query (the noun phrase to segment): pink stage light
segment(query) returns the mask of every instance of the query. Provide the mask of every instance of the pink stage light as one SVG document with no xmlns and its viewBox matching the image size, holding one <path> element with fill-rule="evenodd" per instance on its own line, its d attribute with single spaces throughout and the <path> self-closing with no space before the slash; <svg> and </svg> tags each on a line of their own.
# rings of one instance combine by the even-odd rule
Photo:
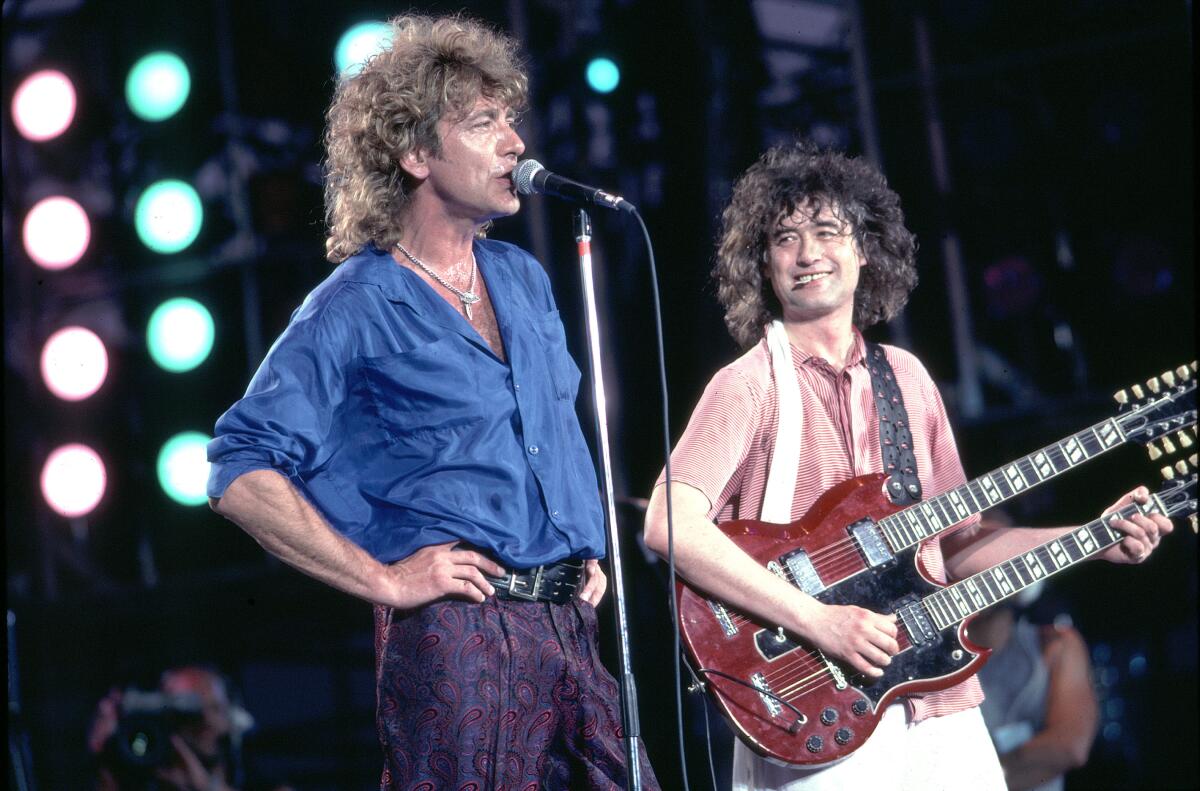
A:
<svg viewBox="0 0 1200 791">
<path fill-rule="evenodd" d="M 71 80 L 61 72 L 54 70 L 42 70 L 30 75 L 17 89 L 12 100 L 12 113 L 14 124 L 23 137 L 36 142 L 45 141 L 61 135 L 70 125 L 76 112 L 76 93 Z"/>
<path fill-rule="evenodd" d="M 71 326 L 56 331 L 45 343 L 41 356 L 41 373 L 46 386 L 55 396 L 68 401 L 77 401 L 85 399 L 92 395 L 101 387 L 107 376 L 109 365 L 106 349 L 100 338 L 93 332 L 83 327 Z"/>
<path fill-rule="evenodd" d="M 38 202 L 27 214 L 23 227 L 23 240 L 26 253 L 37 264 L 45 269 L 58 270 L 70 267 L 82 257 L 90 242 L 90 223 L 84 209 L 72 199 L 62 196 L 53 196 Z"/>
<path fill-rule="evenodd" d="M 96 507 L 104 495 L 107 483 L 105 466 L 97 452 L 85 445 L 74 443 L 58 447 L 48 457 L 43 467 L 40 481 L 42 494 L 48 505 L 57 513 L 68 518 L 77 518 L 87 515 Z"/>
</svg>

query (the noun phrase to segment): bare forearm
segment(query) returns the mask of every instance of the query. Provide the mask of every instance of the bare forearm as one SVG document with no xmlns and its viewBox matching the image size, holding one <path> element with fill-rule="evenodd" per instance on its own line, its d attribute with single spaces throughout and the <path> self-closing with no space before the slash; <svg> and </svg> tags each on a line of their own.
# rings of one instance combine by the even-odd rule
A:
<svg viewBox="0 0 1200 791">
<path fill-rule="evenodd" d="M 241 476 L 230 485 L 221 499 L 209 501 L 215 511 L 235 523 L 250 535 L 266 550 L 294 568 L 337 589 L 374 603 L 389 604 L 392 598 L 385 567 L 362 549 L 336 532 L 286 478 L 274 471 L 256 470 Z"/>
<path fill-rule="evenodd" d="M 1046 528 L 985 527 L 977 525 L 942 539 L 942 545 L 948 577 L 952 580 L 960 580 L 1017 556 L 1029 549 L 1052 540 L 1073 529 L 1069 526 Z"/>
<path fill-rule="evenodd" d="M 777 576 L 768 572 L 702 514 L 685 506 L 674 509 L 675 530 L 674 551 L 677 571 L 691 584 L 734 608 L 775 625 L 780 625 L 797 634 L 805 635 L 804 614 L 813 599 Z M 668 555 L 666 524 L 665 487 L 658 487 L 652 497 L 647 516 L 646 545 L 664 558 Z"/>
<path fill-rule="evenodd" d="M 1021 791 L 1035 787 L 1048 780 L 1080 766 L 1086 759 L 1086 753 L 1082 759 L 1078 757 L 1078 751 L 1071 741 L 1057 738 L 1055 734 L 1043 731 L 1019 747 L 1001 756 L 1000 759 L 1009 791 Z"/>
</svg>

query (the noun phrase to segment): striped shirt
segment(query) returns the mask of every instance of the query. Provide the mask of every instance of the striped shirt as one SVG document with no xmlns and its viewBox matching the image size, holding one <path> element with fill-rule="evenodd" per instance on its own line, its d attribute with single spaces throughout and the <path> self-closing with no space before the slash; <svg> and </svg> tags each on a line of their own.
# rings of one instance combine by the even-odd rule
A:
<svg viewBox="0 0 1200 791">
<path fill-rule="evenodd" d="M 711 507 L 707 517 L 717 522 L 760 517 L 777 432 L 778 404 L 766 338 L 742 356 L 719 371 L 709 383 L 672 455 L 672 480 L 694 487 L 708 497 Z M 802 517 L 825 490 L 850 478 L 882 471 L 878 417 L 865 358 L 865 342 L 856 330 L 848 364 L 838 375 L 825 360 L 791 347 L 802 403 L 801 452 L 791 514 L 793 522 Z M 965 477 L 945 409 L 934 382 L 914 355 L 898 348 L 882 346 L 904 397 L 923 496 L 937 495 L 965 483 Z M 947 689 L 907 699 L 914 720 L 950 714 L 979 704 L 984 696 L 975 676 Z M 946 582 L 939 537 L 926 540 L 917 556 L 931 578 Z M 979 521 L 977 515 L 963 522 L 963 527 Z"/>
</svg>

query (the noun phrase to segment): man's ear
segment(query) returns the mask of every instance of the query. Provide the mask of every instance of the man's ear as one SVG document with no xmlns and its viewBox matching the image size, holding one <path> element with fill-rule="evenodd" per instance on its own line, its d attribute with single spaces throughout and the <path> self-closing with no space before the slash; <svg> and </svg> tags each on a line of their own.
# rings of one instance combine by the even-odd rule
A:
<svg viewBox="0 0 1200 791">
<path fill-rule="evenodd" d="M 399 160 L 400 167 L 414 179 L 420 181 L 428 177 L 429 173 L 428 161 L 431 157 L 430 151 L 423 148 L 414 148 L 404 153 Z"/>
</svg>

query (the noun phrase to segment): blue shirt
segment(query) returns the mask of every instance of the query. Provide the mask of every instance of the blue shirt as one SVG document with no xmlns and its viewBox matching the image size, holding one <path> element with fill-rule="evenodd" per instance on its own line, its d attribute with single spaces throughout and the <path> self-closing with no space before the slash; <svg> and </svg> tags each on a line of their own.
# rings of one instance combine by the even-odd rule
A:
<svg viewBox="0 0 1200 791">
<path fill-rule="evenodd" d="M 335 529 L 385 563 L 402 559 L 423 546 L 457 540 L 491 552 L 507 568 L 524 568 L 570 558 L 603 557 L 605 539 L 595 471 L 573 407 L 581 374 L 566 349 L 564 332 L 546 274 L 536 260 L 520 248 L 494 240 L 474 242 L 480 275 L 486 283 L 509 361 L 503 363 L 464 317 L 415 274 L 372 246 L 347 260 L 306 297 L 254 376 L 244 397 L 219 418 L 208 452 L 211 469 L 207 494 L 219 498 L 234 479 L 251 470 L 274 469 L 290 479 Z"/>
</svg>

